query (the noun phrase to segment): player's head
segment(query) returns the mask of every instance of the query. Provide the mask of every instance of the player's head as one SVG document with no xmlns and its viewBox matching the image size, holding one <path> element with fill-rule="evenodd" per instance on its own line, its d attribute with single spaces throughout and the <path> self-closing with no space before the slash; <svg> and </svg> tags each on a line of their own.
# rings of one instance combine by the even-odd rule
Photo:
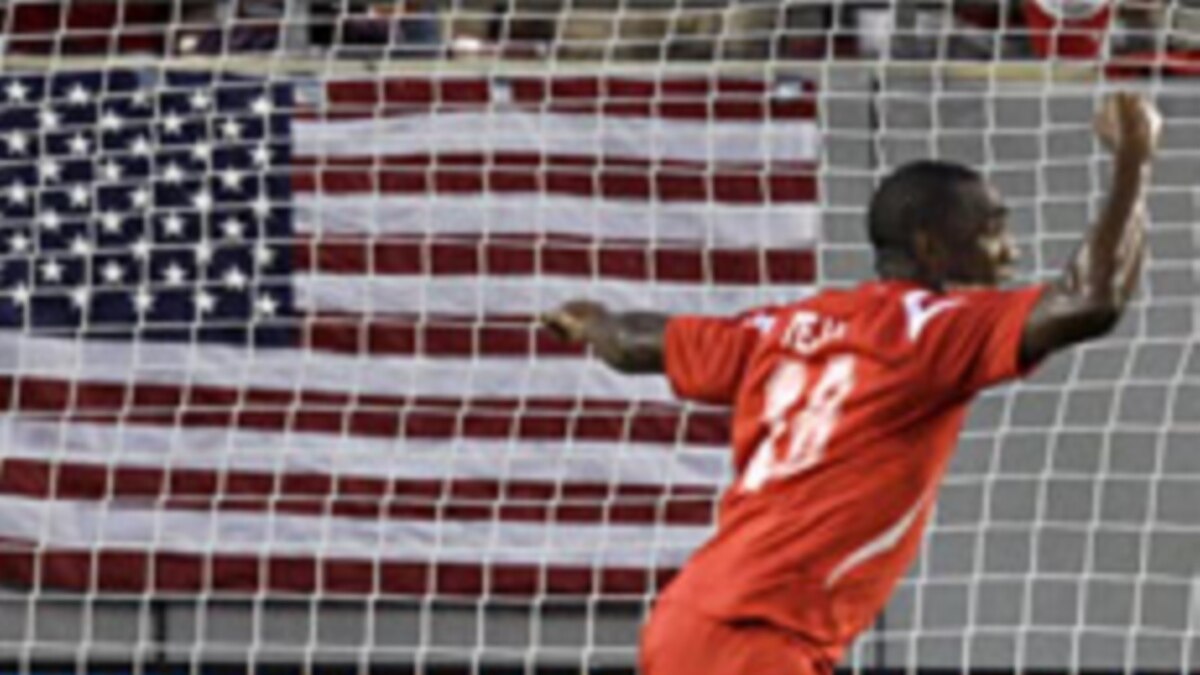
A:
<svg viewBox="0 0 1200 675">
<path fill-rule="evenodd" d="M 868 217 L 869 235 L 875 252 L 877 272 L 884 278 L 908 278 L 933 285 L 993 285 L 1008 277 L 1018 252 L 1007 230 L 1007 211 L 995 190 L 973 169 L 953 162 L 922 160 L 903 165 L 887 176 L 877 189 L 871 201 Z"/>
</svg>

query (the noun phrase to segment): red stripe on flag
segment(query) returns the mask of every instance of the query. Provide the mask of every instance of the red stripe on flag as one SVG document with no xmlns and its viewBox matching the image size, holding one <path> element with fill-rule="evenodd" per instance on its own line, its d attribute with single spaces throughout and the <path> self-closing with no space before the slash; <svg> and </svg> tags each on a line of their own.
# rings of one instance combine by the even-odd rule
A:
<svg viewBox="0 0 1200 675">
<path fill-rule="evenodd" d="M 538 325 L 534 317 L 513 317 L 509 319 L 462 317 L 373 316 L 326 314 L 309 318 L 304 324 L 304 344 L 306 348 L 327 352 L 372 355 L 478 358 L 508 357 L 513 358 L 581 357 L 586 353 L 584 347 L 563 342 Z"/>
<path fill-rule="evenodd" d="M 0 377 L 0 410 L 25 413 L 40 419 L 118 424 L 230 428 L 301 433 L 324 433 L 391 438 L 614 441 L 722 446 L 729 442 L 728 414 L 710 410 L 694 411 L 679 406 L 619 401 L 560 399 L 443 399 L 365 395 L 346 393 L 133 383 L 90 383 L 27 377 Z"/>
<path fill-rule="evenodd" d="M 339 593 L 357 595 L 427 596 L 431 595 L 480 597 L 484 594 L 513 596 L 574 595 L 641 595 L 664 587 L 675 573 L 666 569 L 555 567 L 526 565 L 433 564 L 417 562 L 222 555 L 188 555 L 98 548 L 84 551 L 41 548 L 26 541 L 0 542 L 0 579 L 28 586 L 50 586 L 89 592 L 102 591 L 135 593 L 216 591 L 251 594 L 267 591 L 305 593 Z"/>
<path fill-rule="evenodd" d="M 0 494 L 46 499 L 86 500 L 129 504 L 134 500 L 155 508 L 186 510 L 251 512 L 377 520 L 381 518 L 440 522 L 446 520 L 523 522 L 527 523 L 711 525 L 718 492 L 709 486 L 658 485 L 465 479 L 391 480 L 287 472 L 272 474 L 231 470 L 210 470 L 93 465 L 8 458 L 0 467 Z"/>
<path fill-rule="evenodd" d="M 463 154 L 380 157 L 298 158 L 298 167 L 293 170 L 292 183 L 295 191 L 325 194 L 434 194 L 447 195 L 512 193 L 558 194 L 581 197 L 676 202 L 685 201 L 755 205 L 816 202 L 817 196 L 817 168 L 809 162 L 760 166 L 712 167 L 626 158 L 615 159 L 590 156 L 547 156 L 531 153 Z"/>
<path fill-rule="evenodd" d="M 427 114 L 488 108 L 493 105 L 520 106 L 541 114 L 545 112 L 687 120 L 759 121 L 768 120 L 808 120 L 817 117 L 816 91 L 810 82 L 776 83 L 752 79 L 706 78 L 644 79 L 608 77 L 574 77 L 458 78 L 442 76 L 437 78 L 419 77 L 330 82 L 326 87 L 325 117 L 377 117 L 383 115 Z"/>
<path fill-rule="evenodd" d="M 372 237 L 365 235 L 337 235 L 314 237 L 295 243 L 293 262 L 296 270 L 351 275 L 488 276 L 559 276 L 673 283 L 711 283 L 732 285 L 807 284 L 815 281 L 815 256 L 812 250 L 667 248 L 647 242 L 601 242 L 547 236 L 543 238 L 481 234 L 430 238 Z"/>
</svg>

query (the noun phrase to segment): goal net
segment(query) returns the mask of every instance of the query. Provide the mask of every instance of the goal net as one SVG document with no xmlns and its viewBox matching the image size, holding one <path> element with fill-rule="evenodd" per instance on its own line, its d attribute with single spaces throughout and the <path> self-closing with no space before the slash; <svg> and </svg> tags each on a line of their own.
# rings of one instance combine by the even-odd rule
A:
<svg viewBox="0 0 1200 675">
<path fill-rule="evenodd" d="M 975 165 L 1005 193 L 1022 251 L 1022 281 L 1053 276 L 1102 202 L 1109 164 L 1090 135 L 1091 112 L 1107 90 L 1136 88 L 1158 101 L 1167 123 L 1151 196 L 1151 252 L 1140 297 L 1112 337 L 1049 361 L 1030 381 L 990 393 L 974 407 L 919 559 L 878 622 L 846 655 L 852 671 L 1187 671 L 1199 668 L 1200 356 L 1197 347 L 1196 139 L 1200 98 L 1185 66 L 1104 68 L 1097 60 L 1063 63 L 1009 60 L 1028 33 L 1004 17 L 992 33 L 922 16 L 793 3 L 602 3 L 565 10 L 554 2 L 89 2 L 13 0 L 0 9 L 0 402 L 0 662 L 17 671 L 282 666 L 392 667 L 423 672 L 630 672 L 641 621 L 656 595 L 712 529 L 716 502 L 729 477 L 727 411 L 678 403 L 662 378 L 616 376 L 583 351 L 558 344 L 536 325 L 537 313 L 579 296 L 630 309 L 728 314 L 870 277 L 863 209 L 879 176 L 916 157 L 948 157 Z M 985 61 L 965 62 L 957 44 L 983 36 Z"/>
</svg>

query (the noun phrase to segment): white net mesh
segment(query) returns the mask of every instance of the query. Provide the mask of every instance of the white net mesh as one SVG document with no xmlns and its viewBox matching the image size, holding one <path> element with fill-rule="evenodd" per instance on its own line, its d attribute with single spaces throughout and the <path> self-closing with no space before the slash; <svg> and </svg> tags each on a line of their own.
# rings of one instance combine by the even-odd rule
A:
<svg viewBox="0 0 1200 675">
<path fill-rule="evenodd" d="M 1190 401 L 1195 327 L 1195 202 L 1189 174 L 1196 158 L 1178 142 L 1196 107 L 1182 82 L 1109 82 L 1110 87 L 1134 87 L 1156 98 L 1170 122 L 1150 201 L 1154 221 L 1151 256 L 1142 296 L 1113 339 L 1072 352 L 1046 365 L 1033 380 L 1015 389 L 990 395 L 977 405 L 943 493 L 923 558 L 887 613 L 887 655 L 911 667 L 1040 667 L 1190 670 L 1195 632 L 1194 557 L 1177 553 L 1194 534 L 1194 470 L 1186 468 L 1196 408 Z M 1009 199 L 1033 276 L 1051 275 L 1077 241 L 1080 229 L 1098 210 L 1107 186 L 1107 165 L 1090 140 L 1089 117 L 1107 87 L 1000 82 L 994 70 L 988 81 L 961 83 L 906 82 L 901 91 L 882 95 L 884 128 L 875 138 L 887 164 L 927 153 L 964 159 L 983 165 Z"/>
<path fill-rule="evenodd" d="M 881 8 L 780 3 L 563 3 L 133 2 L 11 2 L 3 7 L 4 71 L 0 76 L 0 391 L 6 412 L 0 424 L 0 659 L 16 668 L 254 664 L 451 667 L 482 672 L 630 670 L 644 608 L 711 527 L 714 501 L 728 477 L 724 411 L 680 406 L 660 379 L 620 377 L 536 330 L 532 317 L 568 297 L 587 296 L 621 307 L 726 314 L 869 276 L 862 215 L 875 178 L 907 159 L 938 155 L 978 165 L 1006 194 L 1024 253 L 1023 278 L 1044 279 L 1064 260 L 1104 194 L 1107 167 L 1088 130 L 1091 112 L 1102 93 L 1117 86 L 1144 89 L 1162 106 L 1167 126 L 1150 205 L 1154 219 L 1144 292 L 1113 338 L 1053 360 L 1030 382 L 986 396 L 974 409 L 918 565 L 844 665 L 855 670 L 1195 670 L 1200 596 L 1193 590 L 1200 501 L 1200 362 L 1196 354 L 1196 133 L 1200 102 L 1178 56 L 1167 73 L 1125 59 L 1120 83 L 1098 74 L 1095 63 L 1003 62 L 1037 50 L 1024 19 L 982 3 Z M 1096 41 L 1098 55 L 1188 44 L 1188 9 L 1146 6 L 1118 44 Z M 1095 38 L 1088 28 L 1055 26 L 1049 36 Z"/>
</svg>

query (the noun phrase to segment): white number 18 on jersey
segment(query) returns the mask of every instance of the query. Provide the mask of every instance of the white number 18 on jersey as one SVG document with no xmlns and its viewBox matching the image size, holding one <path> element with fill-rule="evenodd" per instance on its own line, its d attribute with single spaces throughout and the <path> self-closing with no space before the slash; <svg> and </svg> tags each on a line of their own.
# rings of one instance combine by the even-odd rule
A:
<svg viewBox="0 0 1200 675">
<path fill-rule="evenodd" d="M 819 462 L 836 425 L 843 403 L 853 389 L 855 362 L 853 356 L 843 355 L 831 359 L 821 373 L 820 378 L 807 394 L 807 404 L 788 417 L 788 410 L 806 394 L 808 370 L 802 362 L 789 360 L 783 361 L 772 374 L 767 384 L 764 420 L 768 427 L 767 435 L 758 446 L 743 476 L 741 483 L 742 491 L 755 492 L 769 481 L 800 473 Z"/>
</svg>

